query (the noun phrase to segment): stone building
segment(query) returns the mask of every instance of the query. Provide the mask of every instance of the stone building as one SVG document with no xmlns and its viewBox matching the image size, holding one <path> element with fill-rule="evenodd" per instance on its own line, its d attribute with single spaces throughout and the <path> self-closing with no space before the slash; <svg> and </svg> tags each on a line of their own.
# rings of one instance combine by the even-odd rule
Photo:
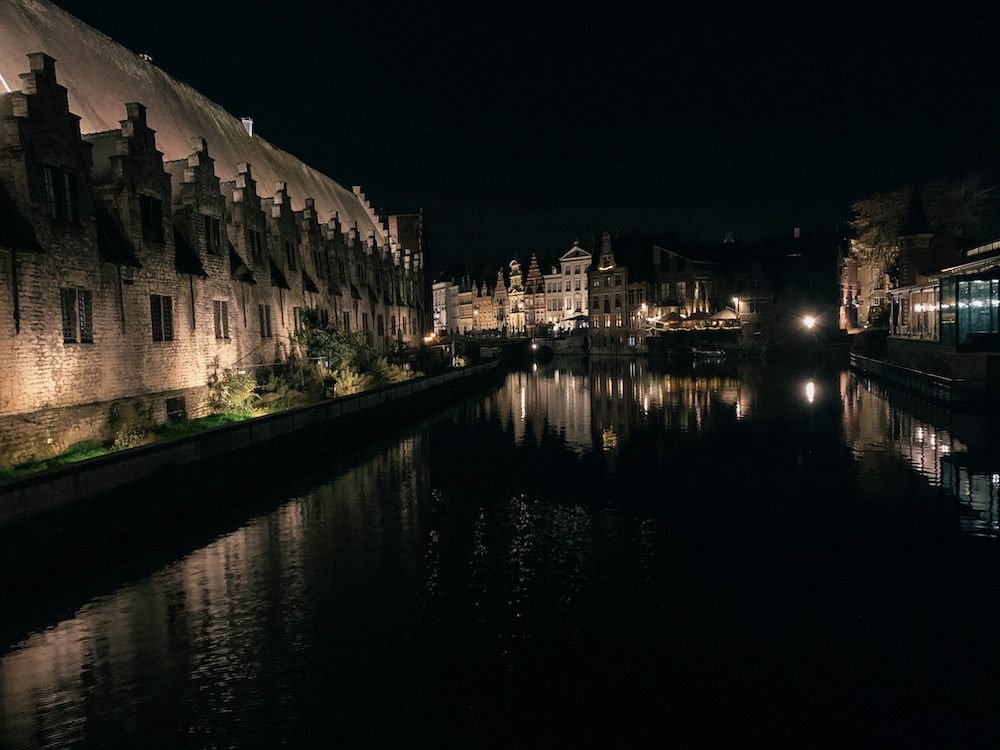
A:
<svg viewBox="0 0 1000 750">
<path fill-rule="evenodd" d="M 589 273 L 590 301 L 590 352 L 598 354 L 620 354 L 629 352 L 628 341 L 630 335 L 627 327 L 630 317 L 627 310 L 628 267 L 617 263 L 613 249 L 610 233 L 605 232 L 602 239 L 602 247 L 597 266 Z"/>
<path fill-rule="evenodd" d="M 55 61 L 44 53 L 29 54 L 29 72 L 22 75 L 22 90 L 0 95 L 0 289 L 0 420 L 0 465 L 55 455 L 77 440 L 109 438 L 109 414 L 114 404 L 128 403 L 157 423 L 178 415 L 201 416 L 209 407 L 209 382 L 228 371 L 283 361 L 289 354 L 290 338 L 307 316 L 346 331 L 364 331 L 380 350 L 421 341 L 429 309 L 423 274 L 422 223 L 419 214 L 390 218 L 388 225 L 376 216 L 358 187 L 350 200 L 325 177 L 324 203 L 333 196 L 352 216 L 320 216 L 313 198 L 298 195 L 302 209 L 295 210 L 288 182 L 278 181 L 271 196 L 261 196 L 249 163 L 235 164 L 235 180 L 221 182 L 207 139 L 194 138 L 185 158 L 165 160 L 142 103 L 123 103 L 119 128 L 82 135 L 79 117 L 70 111 L 67 89 L 57 82 Z M 402 245 L 390 228 L 409 238 Z"/>
</svg>

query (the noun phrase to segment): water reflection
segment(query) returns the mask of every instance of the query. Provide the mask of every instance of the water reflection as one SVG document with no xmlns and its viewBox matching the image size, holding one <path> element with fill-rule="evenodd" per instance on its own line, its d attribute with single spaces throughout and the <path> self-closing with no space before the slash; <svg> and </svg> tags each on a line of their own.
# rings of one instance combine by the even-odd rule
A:
<svg viewBox="0 0 1000 750">
<path fill-rule="evenodd" d="M 963 530 L 974 535 L 998 536 L 998 493 L 1000 460 L 995 429 L 985 415 L 954 412 L 930 404 L 881 384 L 843 372 L 840 379 L 845 439 L 871 489 L 886 487 L 878 478 L 884 470 L 881 459 L 887 454 L 898 456 L 931 487 L 941 489 L 961 504 L 960 522 Z"/>
<path fill-rule="evenodd" d="M 154 741 L 172 747 L 273 747 L 285 723 L 295 721 L 301 685 L 314 671 L 316 654 L 329 655 L 363 634 L 368 639 L 400 622 L 399 604 L 381 592 L 377 608 L 354 609 L 374 601 L 367 591 L 373 571 L 423 544 L 416 538 L 417 496 L 427 478 L 421 464 L 419 435 L 401 441 L 395 448 L 302 498 L 297 498 L 145 578 L 86 604 L 71 618 L 28 637 L 0 660 L 0 739 L 10 748 L 131 747 Z M 177 734 L 168 741 L 158 732 L 161 723 Z M 269 715 L 253 716 L 253 708 L 266 708 Z"/>
<path fill-rule="evenodd" d="M 800 694 L 756 702 L 752 675 L 785 669 L 786 684 L 827 679 L 839 722 L 852 695 L 868 712 L 880 688 L 895 699 L 909 682 L 904 673 L 854 661 L 886 650 L 905 663 L 946 625 L 911 616 L 925 606 L 990 632 L 994 612 L 964 621 L 949 570 L 972 571 L 940 524 L 996 538 L 1000 464 L 983 420 L 929 408 L 841 372 L 790 372 L 746 362 L 679 371 L 638 361 L 580 359 L 511 373 L 502 387 L 429 420 L 392 445 L 157 571 L 90 599 L 59 623 L 43 623 L 0 658 L 0 744 L 14 748 L 165 746 L 169 747 L 402 746 L 513 746 L 534 744 L 518 734 L 523 716 L 544 714 L 552 726 L 551 745 L 591 742 L 591 717 L 614 706 L 603 746 L 625 745 L 622 726 L 641 728 L 677 699 L 675 685 L 704 686 L 687 708 L 713 707 L 730 684 L 730 704 L 764 712 Z M 962 512 L 925 514 L 914 493 L 923 486 L 948 496 Z M 895 546 L 890 535 L 912 527 L 941 542 L 930 551 L 905 536 Z"/>
</svg>

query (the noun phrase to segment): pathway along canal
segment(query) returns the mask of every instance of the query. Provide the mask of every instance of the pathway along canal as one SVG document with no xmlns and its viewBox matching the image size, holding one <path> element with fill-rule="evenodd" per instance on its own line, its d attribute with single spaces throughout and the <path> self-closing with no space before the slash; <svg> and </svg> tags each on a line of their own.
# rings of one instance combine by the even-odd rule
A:
<svg viewBox="0 0 1000 750">
<path fill-rule="evenodd" d="M 998 594 L 998 493 L 1000 461 L 995 428 L 984 415 L 951 413 L 838 371 L 803 372 L 740 362 L 664 370 L 645 361 L 560 360 L 508 376 L 503 385 L 295 481 L 278 494 L 247 498 L 247 505 L 171 544 L 151 537 L 90 577 L 7 608 L 0 633 L 0 746 L 7 748 L 626 747 L 755 740 L 781 745 L 955 745 L 996 738 L 1000 625 Z"/>
</svg>

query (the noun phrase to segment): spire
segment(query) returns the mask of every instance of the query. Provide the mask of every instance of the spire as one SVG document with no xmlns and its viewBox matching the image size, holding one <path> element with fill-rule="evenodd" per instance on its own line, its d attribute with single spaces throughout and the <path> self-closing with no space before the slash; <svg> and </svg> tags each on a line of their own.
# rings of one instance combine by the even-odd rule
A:
<svg viewBox="0 0 1000 750">
<path fill-rule="evenodd" d="M 932 234 L 933 230 L 931 229 L 925 213 L 921 198 L 918 184 L 915 184 L 911 192 L 910 201 L 906 220 L 897 236 L 904 236 L 926 234 Z"/>
<path fill-rule="evenodd" d="M 599 263 L 599 270 L 603 271 L 615 268 L 615 261 L 612 246 L 610 232 L 604 232 L 602 239 L 602 248 Z"/>
</svg>

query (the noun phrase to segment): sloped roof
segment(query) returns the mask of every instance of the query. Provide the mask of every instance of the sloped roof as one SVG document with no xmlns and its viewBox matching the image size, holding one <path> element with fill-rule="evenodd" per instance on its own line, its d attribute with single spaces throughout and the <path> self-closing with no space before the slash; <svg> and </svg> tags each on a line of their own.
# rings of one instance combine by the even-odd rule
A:
<svg viewBox="0 0 1000 750">
<path fill-rule="evenodd" d="M 28 53 L 44 52 L 57 61 L 56 72 L 59 84 L 67 88 L 71 112 L 81 117 L 81 133 L 92 133 L 119 129 L 127 102 L 139 102 L 147 107 L 149 126 L 156 131 L 156 143 L 166 162 L 189 157 L 192 137 L 205 138 L 215 161 L 216 174 L 223 182 L 235 180 L 237 163 L 250 163 L 262 198 L 279 181 L 287 182 L 293 210 L 301 210 L 307 197 L 315 198 L 315 207 L 323 220 L 338 212 L 345 227 L 356 220 L 361 237 L 374 231 L 380 246 L 386 241 L 382 227 L 374 222 L 359 197 L 327 176 L 256 135 L 250 137 L 240 120 L 185 83 L 181 82 L 63 10 L 44 0 L 0 0 L 0 74 L 13 91 L 21 88 L 20 74 L 29 72 Z M 239 66 L 234 64 L 233 75 L 240 75 Z"/>
</svg>

